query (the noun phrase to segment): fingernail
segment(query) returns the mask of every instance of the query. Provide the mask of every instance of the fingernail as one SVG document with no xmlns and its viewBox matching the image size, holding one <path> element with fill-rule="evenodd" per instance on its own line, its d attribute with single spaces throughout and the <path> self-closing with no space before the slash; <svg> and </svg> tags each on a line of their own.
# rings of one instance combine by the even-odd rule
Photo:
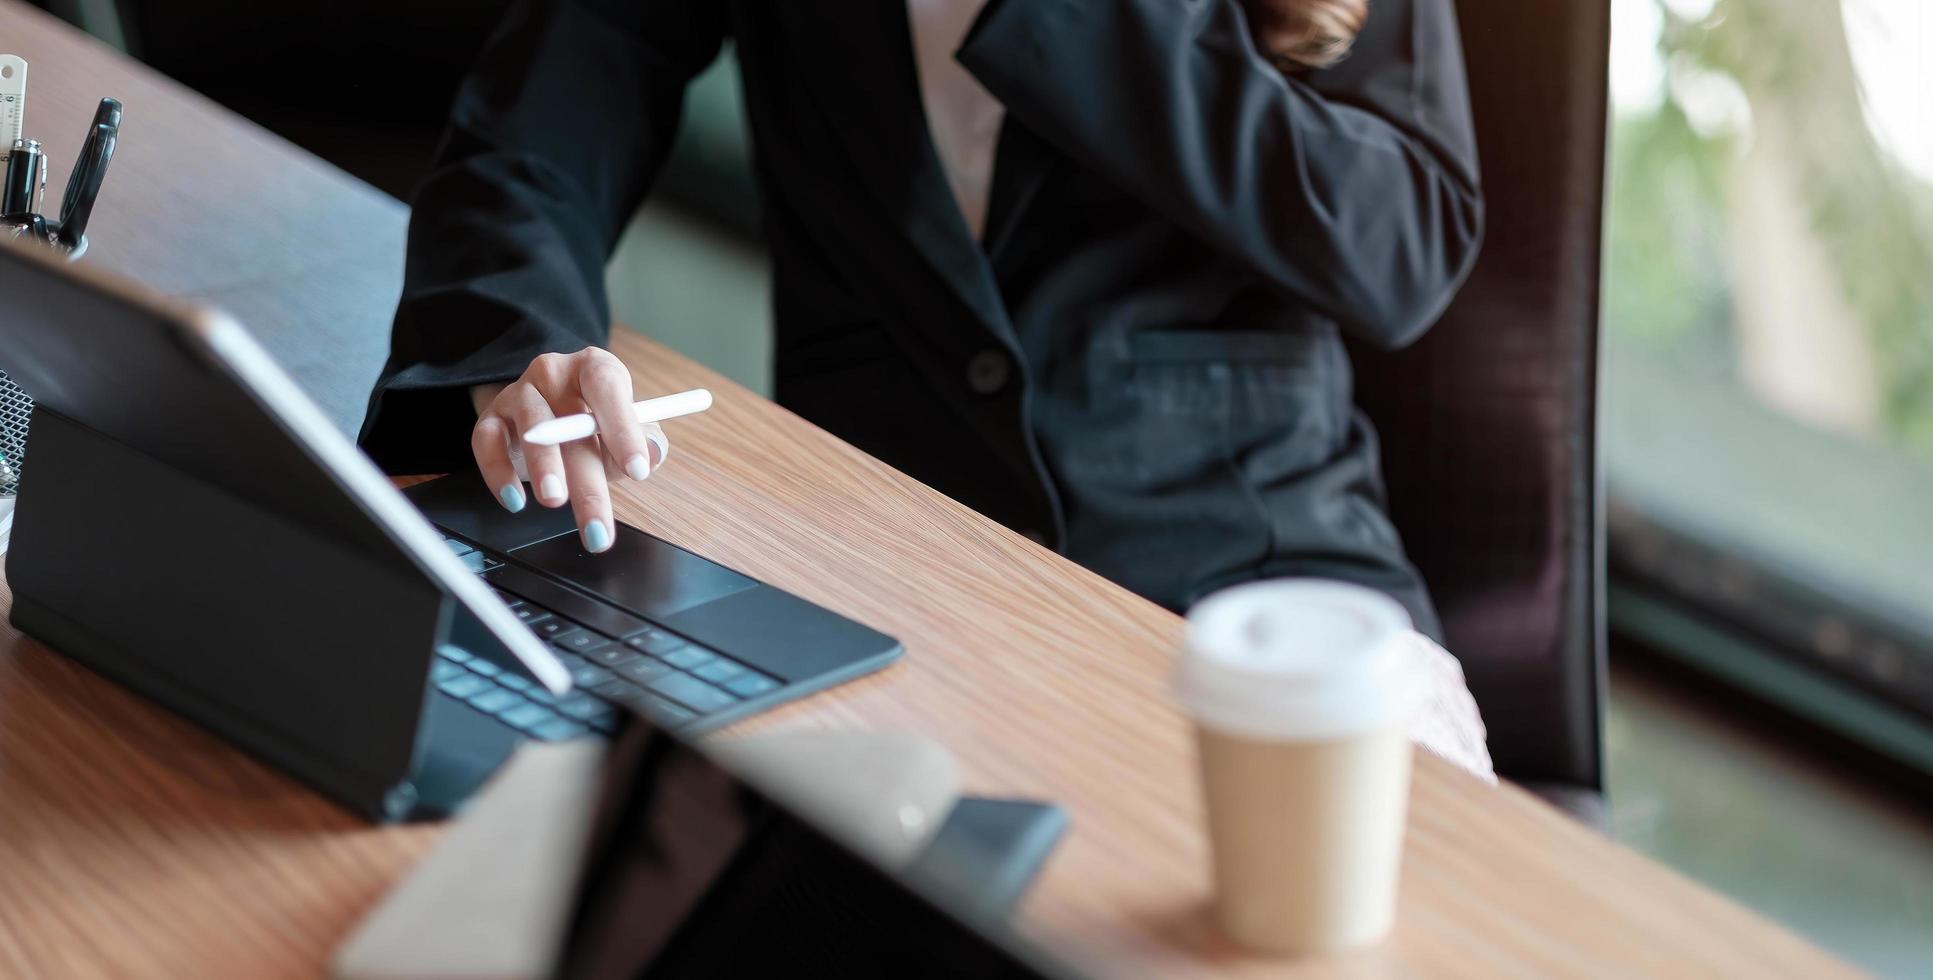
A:
<svg viewBox="0 0 1933 980">
<path fill-rule="evenodd" d="M 647 479 L 651 471 L 651 464 L 645 454 L 638 454 L 631 457 L 626 464 L 626 472 L 632 480 L 642 481 Z"/>
<path fill-rule="evenodd" d="M 526 500 L 520 485 L 514 483 L 503 485 L 498 495 L 505 509 L 512 513 L 518 513 L 526 506 Z"/>
<path fill-rule="evenodd" d="M 566 493 L 564 481 L 556 474 L 545 475 L 540 484 L 539 495 L 545 501 L 555 503 L 565 499 Z"/>
<path fill-rule="evenodd" d="M 586 524 L 583 531 L 585 544 L 589 551 L 597 553 L 607 550 L 611 545 L 610 534 L 604 523 L 600 520 L 593 520 Z"/>
<path fill-rule="evenodd" d="M 669 443 L 659 423 L 651 423 L 643 427 L 648 446 L 653 456 L 653 465 L 659 467 L 663 466 L 668 457 Z"/>
</svg>

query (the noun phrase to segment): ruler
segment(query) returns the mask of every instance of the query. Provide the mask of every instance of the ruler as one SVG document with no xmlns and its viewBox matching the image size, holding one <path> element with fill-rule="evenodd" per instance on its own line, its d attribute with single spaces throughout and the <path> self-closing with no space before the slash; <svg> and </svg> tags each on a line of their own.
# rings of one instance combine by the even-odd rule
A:
<svg viewBox="0 0 1933 980">
<path fill-rule="evenodd" d="M 0 154 L 12 149 L 14 141 L 22 137 L 26 94 L 27 62 L 19 56 L 0 54 Z"/>
</svg>

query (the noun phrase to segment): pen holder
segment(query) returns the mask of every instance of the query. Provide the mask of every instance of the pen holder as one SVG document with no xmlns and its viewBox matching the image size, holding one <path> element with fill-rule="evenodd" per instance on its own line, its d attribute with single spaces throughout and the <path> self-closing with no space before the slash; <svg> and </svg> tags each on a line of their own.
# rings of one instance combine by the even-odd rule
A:
<svg viewBox="0 0 1933 980">
<path fill-rule="evenodd" d="M 70 261 L 79 259 L 87 250 L 86 231 L 118 140 L 123 105 L 111 98 L 101 100 L 69 178 L 58 217 L 51 219 L 41 213 L 48 164 L 38 141 L 16 136 L 6 157 L 4 179 L 0 181 L 0 239 L 35 242 L 54 250 Z M 27 435 L 33 407 L 31 397 L 0 370 L 0 502 L 5 502 L 10 517 L 11 500 L 17 493 L 25 462 Z M 10 103 L 12 127 L 17 135 L 24 90 L 24 74 L 16 76 Z M 8 69 L 25 73 L 24 62 L 12 57 Z M 0 521 L 0 552 L 4 552 L 7 525 Z"/>
<path fill-rule="evenodd" d="M 0 498 L 11 498 L 18 490 L 19 473 L 24 457 L 27 430 L 34 402 L 4 372 L 0 372 Z"/>
<path fill-rule="evenodd" d="M 56 237 L 60 225 L 56 222 L 49 222 L 39 215 L 0 217 L 0 239 L 34 242 L 55 251 L 68 260 L 80 259 L 87 250 L 88 242 L 84 234 L 77 242 L 70 244 Z"/>
<path fill-rule="evenodd" d="M 28 429 L 34 405 L 32 398 L 2 370 L 0 370 L 0 502 L 9 503 L 17 493 L 24 462 Z M 86 242 L 85 238 L 71 248 L 57 241 L 38 239 L 70 261 L 79 259 L 86 250 Z M 6 536 L 4 522 L 0 522 L 0 553 L 4 552 Z M 0 237 L 24 238 L 23 234 L 9 234 L 10 227 L 0 227 Z"/>
</svg>

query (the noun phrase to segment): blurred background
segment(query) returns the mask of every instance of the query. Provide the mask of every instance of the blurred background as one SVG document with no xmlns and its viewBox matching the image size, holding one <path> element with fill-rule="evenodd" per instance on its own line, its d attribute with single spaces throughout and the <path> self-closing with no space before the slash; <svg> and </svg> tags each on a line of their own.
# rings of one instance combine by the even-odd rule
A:
<svg viewBox="0 0 1933 980">
<path fill-rule="evenodd" d="M 1933 107 L 1933 3 L 1928 0 L 1612 0 L 1614 112 L 1603 292 L 1602 443 L 1607 484 L 1612 644 L 1608 738 L 1612 834 L 1883 975 L 1933 977 Z M 502 0 L 283 0 L 39 0 L 44 7 L 403 200 L 428 163 L 453 86 L 504 5 Z M 688 94 L 685 133 L 657 194 L 629 229 L 608 272 L 616 317 L 760 391 L 769 390 L 769 309 L 750 160 L 729 53 Z"/>
</svg>

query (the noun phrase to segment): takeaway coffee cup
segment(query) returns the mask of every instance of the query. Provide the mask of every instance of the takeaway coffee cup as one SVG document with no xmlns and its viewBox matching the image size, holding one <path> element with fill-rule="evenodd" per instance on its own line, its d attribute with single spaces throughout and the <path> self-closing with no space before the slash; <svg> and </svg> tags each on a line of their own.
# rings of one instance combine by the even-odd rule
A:
<svg viewBox="0 0 1933 980">
<path fill-rule="evenodd" d="M 1343 949 L 1372 944 L 1387 935 L 1393 921 L 1412 759 L 1406 725 L 1422 693 L 1422 672 L 1407 641 L 1410 621 L 1404 608 L 1380 593 L 1356 585 L 1320 580 L 1277 580 L 1237 586 L 1211 596 L 1191 610 L 1175 684 L 1178 700 L 1195 721 L 1213 860 L 1215 919 L 1229 938 L 1258 951 L 1289 954 Z"/>
</svg>

